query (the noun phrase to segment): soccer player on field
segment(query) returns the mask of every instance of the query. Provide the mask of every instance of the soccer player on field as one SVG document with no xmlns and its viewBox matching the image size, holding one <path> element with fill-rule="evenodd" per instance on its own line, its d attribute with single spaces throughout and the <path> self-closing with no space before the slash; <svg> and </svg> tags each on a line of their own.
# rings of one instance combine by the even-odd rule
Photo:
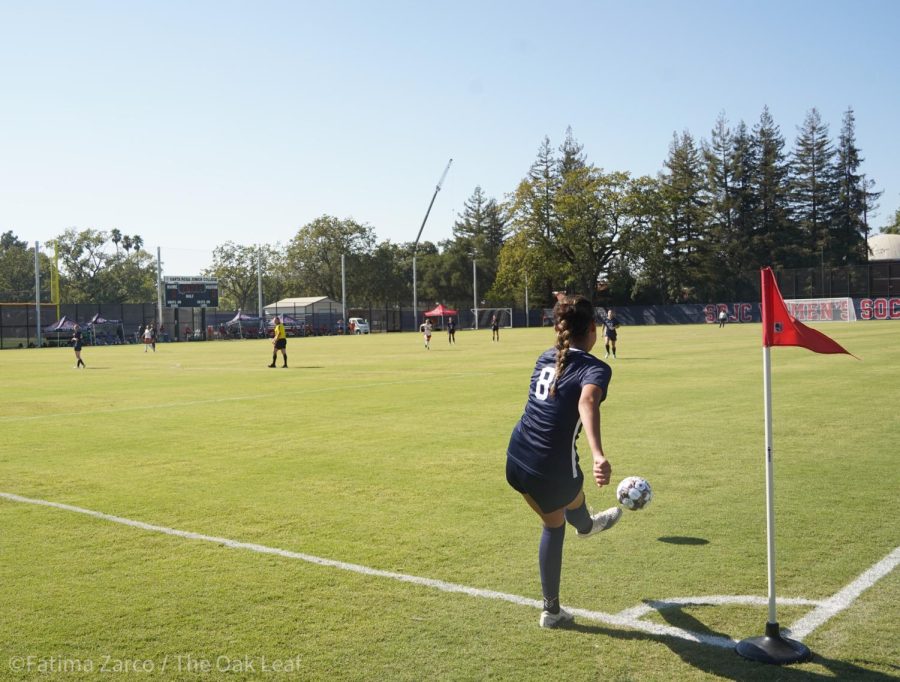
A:
<svg viewBox="0 0 900 682">
<path fill-rule="evenodd" d="M 591 302 L 583 296 L 561 296 L 554 308 L 556 344 L 538 358 L 532 376 L 524 413 L 514 428 L 508 444 L 506 474 L 509 485 L 521 494 L 544 523 L 538 553 L 544 608 L 539 621 L 541 627 L 555 627 L 573 622 L 574 616 L 560 607 L 559 594 L 566 521 L 575 527 L 579 538 L 585 538 L 612 527 L 621 517 L 621 509 L 616 507 L 591 515 L 587 507 L 583 490 L 584 478 L 575 444 L 582 427 L 593 458 L 593 478 L 598 487 L 610 482 L 611 466 L 605 455 L 601 442 L 599 405 L 606 397 L 612 371 L 609 365 L 590 354 L 597 340 L 597 327 Z"/>
<path fill-rule="evenodd" d="M 606 355 L 604 356 L 608 359 L 611 348 L 614 359 L 616 356 L 616 350 L 617 330 L 619 323 L 615 316 L 615 311 L 611 309 L 607 311 L 607 315 L 603 322 L 604 329 L 603 334 L 605 341 Z"/>
<path fill-rule="evenodd" d="M 75 324 L 73 328 L 73 334 L 70 342 L 74 344 L 74 350 L 77 361 L 75 368 L 83 367 L 87 368 L 81 357 L 82 345 L 82 333 L 78 324 Z"/>
<path fill-rule="evenodd" d="M 267 366 L 271 368 L 276 367 L 276 362 L 278 351 L 281 351 L 283 358 L 283 368 L 288 368 L 287 364 L 286 345 L 287 341 L 285 328 L 279 316 L 277 316 L 273 318 L 274 325 L 272 362 Z"/>
<path fill-rule="evenodd" d="M 448 319 L 447 329 L 448 333 L 448 343 L 455 344 L 455 335 L 456 325 L 454 320 L 452 317 Z"/>
<path fill-rule="evenodd" d="M 430 319 L 426 318 L 425 322 L 419 327 L 422 332 L 424 337 L 425 347 L 428 350 L 430 350 L 430 342 L 433 330 L 433 326 Z"/>
<path fill-rule="evenodd" d="M 496 314 L 494 314 L 491 319 L 492 341 L 499 342 L 500 338 L 499 331 L 499 325 Z"/>
</svg>

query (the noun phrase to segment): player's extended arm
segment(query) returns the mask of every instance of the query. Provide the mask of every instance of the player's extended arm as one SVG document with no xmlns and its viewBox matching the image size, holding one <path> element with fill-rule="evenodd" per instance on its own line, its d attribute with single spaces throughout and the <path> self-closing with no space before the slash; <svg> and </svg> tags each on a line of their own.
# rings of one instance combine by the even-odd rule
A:
<svg viewBox="0 0 900 682">
<path fill-rule="evenodd" d="M 599 406 L 603 395 L 603 389 L 595 384 L 587 384 L 582 389 L 578 404 L 579 414 L 581 418 L 583 430 L 593 457 L 593 471 L 594 479 L 598 487 L 609 483 L 611 474 L 611 466 L 604 453 L 601 439 Z"/>
</svg>

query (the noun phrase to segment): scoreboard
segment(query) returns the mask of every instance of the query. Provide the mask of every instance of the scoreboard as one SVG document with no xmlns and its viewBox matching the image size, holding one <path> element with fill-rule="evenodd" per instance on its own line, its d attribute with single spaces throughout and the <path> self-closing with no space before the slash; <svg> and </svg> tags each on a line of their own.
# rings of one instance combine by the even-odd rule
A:
<svg viewBox="0 0 900 682">
<path fill-rule="evenodd" d="M 202 277 L 186 277 L 166 276 L 164 280 L 165 292 L 165 307 L 189 308 L 196 307 L 218 307 L 218 282 L 216 278 Z"/>
</svg>

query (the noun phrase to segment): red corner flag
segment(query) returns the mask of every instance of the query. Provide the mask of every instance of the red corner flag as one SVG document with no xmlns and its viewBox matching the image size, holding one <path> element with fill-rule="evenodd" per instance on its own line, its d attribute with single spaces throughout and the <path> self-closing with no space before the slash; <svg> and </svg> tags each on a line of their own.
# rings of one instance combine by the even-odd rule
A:
<svg viewBox="0 0 900 682">
<path fill-rule="evenodd" d="M 770 267 L 761 268 L 762 325 L 763 329 L 763 346 L 802 346 L 816 353 L 829 354 L 843 353 L 853 356 L 840 345 L 825 335 L 804 325 L 789 313 L 779 290 L 773 273 Z"/>
</svg>

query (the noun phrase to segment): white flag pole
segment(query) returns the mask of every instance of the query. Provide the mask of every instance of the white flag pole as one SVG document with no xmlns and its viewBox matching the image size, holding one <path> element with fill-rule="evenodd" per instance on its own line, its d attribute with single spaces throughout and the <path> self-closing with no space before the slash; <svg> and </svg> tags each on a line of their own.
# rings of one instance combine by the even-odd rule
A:
<svg viewBox="0 0 900 682">
<path fill-rule="evenodd" d="M 773 445 L 772 409 L 771 382 L 771 369 L 770 346 L 763 346 L 763 355 L 764 415 L 765 431 L 765 442 L 766 460 L 765 464 L 766 484 L 767 549 L 768 589 L 768 624 L 777 623 L 776 606 L 775 571 L 775 537 L 774 502 Z"/>
<path fill-rule="evenodd" d="M 775 566 L 774 482 L 773 463 L 773 442 L 770 345 L 772 329 L 768 329 L 767 325 L 774 325 L 774 331 L 780 331 L 772 316 L 770 286 L 763 271 L 761 278 L 763 337 L 763 376 L 764 398 L 766 500 L 767 536 L 768 614 L 764 636 L 742 639 L 735 647 L 737 654 L 752 661 L 781 665 L 805 661 L 811 657 L 810 649 L 800 642 L 781 635 L 776 613 Z"/>
</svg>

